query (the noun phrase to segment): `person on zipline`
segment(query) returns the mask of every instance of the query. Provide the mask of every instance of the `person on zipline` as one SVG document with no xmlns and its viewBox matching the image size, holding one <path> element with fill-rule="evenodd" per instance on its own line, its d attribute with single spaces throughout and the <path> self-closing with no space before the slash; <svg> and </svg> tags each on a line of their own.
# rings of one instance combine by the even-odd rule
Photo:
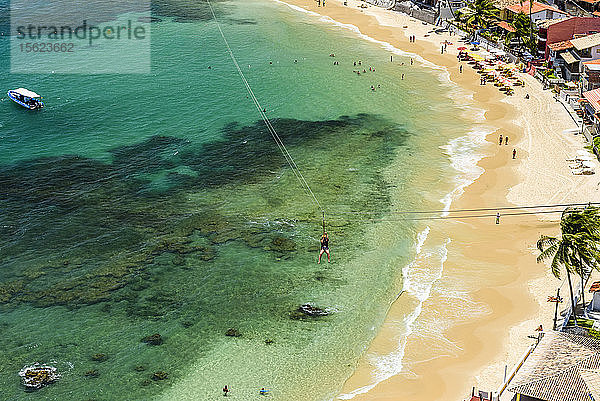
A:
<svg viewBox="0 0 600 401">
<path fill-rule="evenodd" d="M 329 241 L 327 233 L 325 231 L 320 239 L 321 247 L 318 260 L 318 264 L 320 264 L 321 260 L 322 254 L 325 253 L 327 254 L 328 264 L 330 261 L 330 254 L 328 246 L 328 241 Z"/>
</svg>

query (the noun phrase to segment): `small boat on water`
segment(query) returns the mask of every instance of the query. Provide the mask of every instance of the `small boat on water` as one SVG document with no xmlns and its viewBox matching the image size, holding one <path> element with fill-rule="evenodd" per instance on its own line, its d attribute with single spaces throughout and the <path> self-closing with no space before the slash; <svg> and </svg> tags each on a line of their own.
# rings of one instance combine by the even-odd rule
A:
<svg viewBox="0 0 600 401">
<path fill-rule="evenodd" d="M 34 92 L 24 88 L 17 88 L 19 89 L 9 90 L 7 96 L 16 103 L 30 110 L 40 109 L 45 106 L 41 100 L 41 96 Z"/>
</svg>

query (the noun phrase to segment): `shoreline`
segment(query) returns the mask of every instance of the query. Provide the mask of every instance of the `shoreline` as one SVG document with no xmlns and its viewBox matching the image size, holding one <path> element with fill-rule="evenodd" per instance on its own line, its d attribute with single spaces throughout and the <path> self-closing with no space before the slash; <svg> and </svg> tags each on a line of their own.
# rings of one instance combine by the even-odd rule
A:
<svg viewBox="0 0 600 401">
<path fill-rule="evenodd" d="M 402 346 L 402 370 L 380 380 L 374 377 L 376 360 L 397 352 L 403 339 L 398 327 L 416 300 L 401 296 L 390 307 L 385 321 L 336 399 L 373 400 L 399 399 L 424 400 L 461 400 L 469 394 L 472 386 L 494 392 L 502 382 L 505 364 L 509 372 L 532 342 L 527 337 L 539 324 L 550 325 L 553 308 L 544 301 L 560 284 L 543 265 L 537 265 L 532 248 L 540 234 L 555 234 L 558 219 L 530 215 L 517 218 L 505 217 L 499 225 L 477 219 L 431 224 L 431 234 L 450 237 L 442 277 L 434 283 L 431 296 L 422 302 L 417 318 L 419 329 L 436 329 L 438 339 L 425 338 L 414 332 Z M 515 88 L 515 95 L 508 98 L 491 85 L 479 86 L 476 72 L 465 63 L 463 73 L 459 73 L 456 52 L 458 36 L 429 33 L 433 26 L 399 13 L 374 7 L 358 9 L 359 1 L 351 0 L 343 7 L 340 2 L 328 2 L 326 7 L 318 7 L 313 0 L 275 0 L 330 20 L 337 25 L 342 25 L 381 45 L 389 45 L 422 58 L 425 63 L 446 71 L 450 82 L 473 96 L 468 105 L 484 111 L 485 122 L 478 121 L 472 115 L 473 125 L 492 129 L 485 137 L 489 143 L 482 151 L 485 156 L 476 164 L 484 173 L 452 197 L 453 208 L 465 208 L 591 201 L 599 198 L 597 178 L 569 176 L 570 170 L 564 159 L 583 147 L 581 138 L 567 137 L 561 131 L 575 126 L 569 115 L 533 77 L 520 75 L 526 82 L 525 88 Z M 497 146 L 499 134 L 510 137 L 511 146 Z M 444 39 L 454 43 L 443 56 L 439 50 Z M 517 160 L 513 161 L 510 156 L 513 145 L 517 150 Z M 561 141 L 555 150 L 548 138 Z M 408 35 L 416 35 L 416 43 L 409 43 Z M 440 331 L 439 315 L 446 315 Z M 464 285 L 456 296 L 457 288 L 456 281 Z M 525 93 L 531 94 L 531 100 L 524 100 Z M 478 281 L 460 278 L 481 277 Z"/>
</svg>

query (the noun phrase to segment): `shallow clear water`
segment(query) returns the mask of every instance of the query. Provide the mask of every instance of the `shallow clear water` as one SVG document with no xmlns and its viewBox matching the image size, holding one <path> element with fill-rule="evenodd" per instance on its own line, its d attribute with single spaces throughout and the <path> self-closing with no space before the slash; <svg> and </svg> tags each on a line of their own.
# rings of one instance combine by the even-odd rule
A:
<svg viewBox="0 0 600 401">
<path fill-rule="evenodd" d="M 441 146 L 470 130 L 461 117 L 462 108 L 449 99 L 450 87 L 440 81 L 440 73 L 396 55 L 390 64 L 388 50 L 358 38 L 355 33 L 293 10 L 282 4 L 254 0 L 217 3 L 223 29 L 249 82 L 327 214 L 333 264 L 315 264 L 321 225 L 320 212 L 293 175 L 258 116 L 230 60 L 214 22 L 208 20 L 204 3 L 168 2 L 154 4 L 154 13 L 162 20 L 152 25 L 152 73 L 148 75 L 9 75 L 7 57 L 0 57 L 1 82 L 8 88 L 24 86 L 43 94 L 47 107 L 39 112 L 27 112 L 3 97 L 0 107 L 0 329 L 5 346 L 0 356 L 0 392 L 12 400 L 47 399 L 217 399 L 226 383 L 240 399 L 254 399 L 260 387 L 271 388 L 273 400 L 323 400 L 335 394 L 372 338 L 391 301 L 402 287 L 402 269 L 414 258 L 416 237 L 425 224 L 400 220 L 393 210 L 441 208 L 440 200 L 457 184 L 452 179 L 456 174 Z M 58 366 L 63 376 L 57 383 L 33 393 L 24 392 L 16 372 L 37 360 Z M 328 317 L 297 319 L 296 308 L 307 301 L 333 312 Z M 151 346 L 139 341 L 154 332 L 164 336 L 163 345 Z M 170 377 L 162 382 L 149 379 L 155 371 L 166 371 Z M 355 75 L 353 62 L 360 60 L 367 73 Z M 240 331 L 241 337 L 224 336 L 230 327 Z M 91 360 L 96 353 L 107 354 L 104 362 Z M 7 53 L 7 37 L 1 37 L 1 52 Z M 98 378 L 84 375 L 97 369 Z"/>
</svg>

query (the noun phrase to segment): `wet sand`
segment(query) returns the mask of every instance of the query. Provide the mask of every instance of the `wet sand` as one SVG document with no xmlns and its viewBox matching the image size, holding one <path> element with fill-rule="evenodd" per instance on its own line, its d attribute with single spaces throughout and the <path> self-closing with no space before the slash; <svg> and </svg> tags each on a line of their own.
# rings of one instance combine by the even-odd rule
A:
<svg viewBox="0 0 600 401">
<path fill-rule="evenodd" d="M 541 234 L 558 234 L 557 215 L 502 216 L 498 225 L 492 217 L 432 222 L 428 241 L 451 239 L 442 277 L 433 284 L 430 297 L 424 301 L 413 331 L 406 341 L 401 371 L 383 381 L 374 374 L 382 358 L 394 354 L 404 340 L 402 322 L 418 306 L 419 300 L 405 293 L 391 306 L 386 320 L 350 378 L 344 385 L 339 399 L 388 400 L 408 399 L 412 401 L 461 400 L 470 394 L 472 385 L 487 391 L 494 391 L 501 385 L 506 364 L 509 373 L 532 342 L 528 337 L 540 323 L 551 330 L 554 305 L 546 302 L 547 296 L 555 293 L 561 282 L 550 275 L 546 266 L 536 263 L 535 243 Z M 577 127 L 560 103 L 532 77 L 523 74 L 526 86 L 515 90 L 515 96 L 507 97 L 492 85 L 479 86 L 479 75 L 465 62 L 460 74 L 456 56 L 459 36 L 430 33 L 433 27 L 402 14 L 376 8 L 360 9 L 361 2 L 351 1 L 344 7 L 341 2 L 328 1 L 326 7 L 318 7 L 314 0 L 290 0 L 286 2 L 329 17 L 338 22 L 356 26 L 363 34 L 421 56 L 426 60 L 447 69 L 451 80 L 473 96 L 472 106 L 485 110 L 484 126 L 494 131 L 485 138 L 491 143 L 485 148 L 486 156 L 477 164 L 486 171 L 451 204 L 454 209 L 596 201 L 600 200 L 597 176 L 573 176 L 565 160 L 584 147 L 582 135 L 564 134 L 563 130 Z M 510 137 L 508 145 L 497 146 L 499 134 Z M 444 39 L 452 42 L 444 55 L 439 52 Z M 416 35 L 416 43 L 409 43 L 408 35 Z M 517 149 L 517 158 L 512 160 L 512 149 Z"/>
</svg>

